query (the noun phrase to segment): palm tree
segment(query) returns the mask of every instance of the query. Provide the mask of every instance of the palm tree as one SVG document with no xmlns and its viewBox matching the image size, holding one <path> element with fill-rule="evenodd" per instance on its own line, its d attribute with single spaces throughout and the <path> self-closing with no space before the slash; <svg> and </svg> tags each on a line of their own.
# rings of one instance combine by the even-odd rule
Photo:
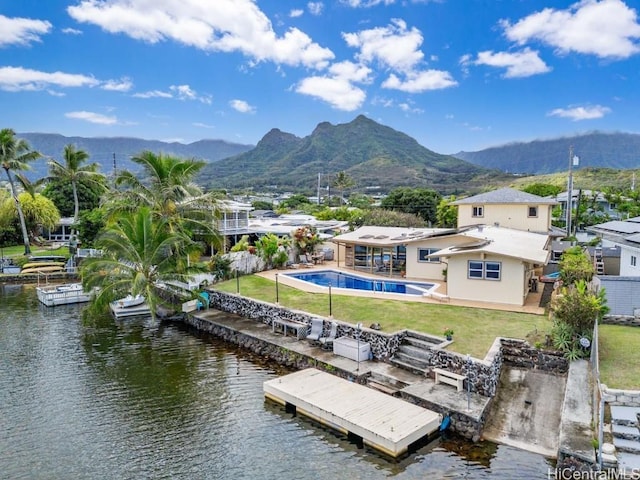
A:
<svg viewBox="0 0 640 480">
<path fill-rule="evenodd" d="M 342 171 L 337 173 L 333 183 L 334 188 L 338 189 L 340 193 L 341 204 L 344 204 L 344 191 L 354 186 L 355 184 L 354 180 L 344 171 Z"/>
<path fill-rule="evenodd" d="M 100 310 L 105 309 L 108 303 L 127 294 L 144 295 L 153 315 L 155 315 L 157 305 L 164 302 L 158 294 L 158 283 L 170 280 L 187 280 L 191 274 L 205 269 L 191 266 L 187 260 L 189 255 L 198 252 L 200 247 L 187 235 L 179 231 L 172 231 L 168 227 L 169 218 L 156 219 L 148 207 L 143 207 L 134 212 L 125 212 L 113 223 L 107 226 L 96 242 L 96 246 L 104 251 L 103 257 L 86 259 L 81 268 L 83 283 L 87 290 L 100 287 L 92 307 Z"/>
<path fill-rule="evenodd" d="M 72 187 L 74 203 L 74 228 L 72 235 L 76 236 L 75 226 L 78 222 L 79 212 L 78 183 L 81 179 L 95 180 L 95 183 L 101 185 L 99 179 L 105 177 L 97 171 L 99 166 L 96 162 L 86 165 L 82 165 L 89 159 L 89 154 L 83 150 L 79 150 L 73 145 L 70 144 L 65 146 L 63 156 L 64 160 L 64 164 L 54 160 L 48 162 L 50 169 L 49 180 L 67 181 L 71 183 Z"/>
<path fill-rule="evenodd" d="M 5 128 L 0 131 L 0 163 L 5 171 L 9 182 L 13 199 L 19 216 L 25 250 L 24 254 L 28 256 L 31 252 L 29 238 L 24 215 L 18 197 L 13 176 L 11 172 L 26 170 L 30 168 L 29 163 L 41 157 L 40 153 L 32 150 L 26 141 L 15 137 L 15 132 L 11 129 Z"/>
<path fill-rule="evenodd" d="M 206 162 L 193 159 L 184 159 L 145 151 L 131 160 L 144 168 L 140 178 L 129 171 L 122 171 L 116 179 L 116 186 L 125 188 L 113 191 L 110 200 L 106 205 L 109 216 L 116 216 L 125 211 L 132 211 L 143 206 L 149 207 L 155 217 L 168 219 L 167 225 L 172 231 L 179 230 L 199 233 L 209 240 L 215 239 L 214 217 L 218 214 L 218 202 L 215 193 L 204 193 L 193 181 Z"/>
</svg>

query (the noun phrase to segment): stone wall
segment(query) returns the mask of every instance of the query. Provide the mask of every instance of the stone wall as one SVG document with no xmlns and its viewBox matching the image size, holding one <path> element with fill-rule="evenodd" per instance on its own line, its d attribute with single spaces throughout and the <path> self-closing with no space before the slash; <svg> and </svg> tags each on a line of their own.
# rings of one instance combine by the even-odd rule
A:
<svg viewBox="0 0 640 480">
<path fill-rule="evenodd" d="M 569 362 L 564 358 L 562 353 L 558 352 L 541 350 L 534 348 L 525 341 L 517 339 L 502 338 L 500 339 L 502 355 L 506 364 L 519 368 L 539 370 L 555 374 L 562 375 L 566 374 L 569 368 Z"/>
<path fill-rule="evenodd" d="M 604 324 L 618 325 L 627 326 L 632 326 L 636 327 L 640 326 L 640 316 L 618 315 L 607 315 L 602 319 L 601 323 Z"/>
<path fill-rule="evenodd" d="M 301 311 L 285 308 L 274 304 L 246 298 L 233 294 L 211 290 L 210 295 L 210 306 L 226 312 L 232 313 L 267 324 L 272 325 L 273 319 L 286 320 L 310 324 L 313 318 L 320 318 L 323 322 L 323 335 L 328 336 L 333 321 L 337 322 L 337 338 L 344 336 L 357 337 L 357 331 L 354 325 L 340 321 L 317 316 Z M 361 331 L 361 340 L 370 344 L 373 358 L 377 360 L 386 360 L 396 351 L 404 336 L 404 332 L 389 334 L 364 327 Z"/>
<path fill-rule="evenodd" d="M 232 343 L 257 354 L 263 357 L 271 359 L 281 365 L 300 370 L 311 367 L 321 369 L 336 375 L 342 378 L 361 383 L 366 383 L 366 377 L 360 378 L 353 378 L 350 372 L 342 370 L 332 365 L 327 364 L 307 355 L 301 354 L 257 338 L 252 337 L 236 331 L 230 328 L 197 318 L 191 315 L 184 315 L 183 322 L 201 332 L 205 332 L 223 340 Z"/>
<path fill-rule="evenodd" d="M 640 390 L 625 390 L 608 388 L 605 384 L 601 384 L 603 394 L 606 402 L 612 405 L 620 405 L 625 406 L 640 407 Z"/>
</svg>

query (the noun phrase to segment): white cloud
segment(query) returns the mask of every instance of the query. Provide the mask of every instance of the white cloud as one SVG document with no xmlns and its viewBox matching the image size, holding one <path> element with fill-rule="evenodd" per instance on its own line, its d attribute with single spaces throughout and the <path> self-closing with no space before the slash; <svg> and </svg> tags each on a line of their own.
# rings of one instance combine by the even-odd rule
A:
<svg viewBox="0 0 640 480">
<path fill-rule="evenodd" d="M 68 118 L 82 120 L 91 123 L 105 125 L 114 125 L 118 123 L 117 117 L 113 116 L 106 116 L 98 113 L 85 111 L 77 111 L 73 112 L 69 112 L 64 115 Z"/>
<path fill-rule="evenodd" d="M 234 99 L 229 102 L 229 105 L 235 110 L 241 113 L 255 113 L 256 110 L 254 106 L 252 106 L 244 100 Z"/>
<path fill-rule="evenodd" d="M 110 91 L 126 92 L 130 90 L 133 86 L 133 84 L 129 78 L 123 78 L 119 80 L 108 80 L 104 82 L 101 86 L 102 89 Z"/>
<path fill-rule="evenodd" d="M 254 62 L 270 61 L 279 64 L 324 68 L 334 57 L 332 51 L 315 43 L 307 34 L 296 28 L 291 28 L 282 36 L 277 36 L 268 17 L 261 11 L 254 0 L 218 0 L 206 2 L 199 0 L 115 0 L 98 2 L 94 0 L 81 0 L 77 5 L 69 6 L 66 11 L 78 22 L 98 25 L 107 32 L 123 34 L 152 44 L 168 40 L 206 51 L 239 52 L 250 58 Z"/>
<path fill-rule="evenodd" d="M 345 4 L 353 8 L 367 8 L 375 6 L 380 4 L 389 5 L 394 4 L 396 0 L 340 0 Z"/>
<path fill-rule="evenodd" d="M 422 33 L 416 28 L 408 29 L 406 24 L 403 20 L 393 19 L 390 26 L 363 30 L 357 33 L 343 33 L 342 35 L 348 45 L 360 50 L 356 57 L 359 61 L 369 63 L 376 61 L 380 62 L 384 67 L 388 67 L 399 71 L 406 72 L 413 70 L 419 63 L 423 61 L 424 55 L 419 48 L 423 41 Z"/>
<path fill-rule="evenodd" d="M 151 98 L 166 98 L 168 99 L 173 98 L 185 101 L 197 101 L 209 105 L 212 103 L 212 98 L 208 95 L 200 95 L 188 85 L 173 85 L 169 87 L 169 91 L 155 90 L 144 92 L 139 92 L 132 95 L 133 97 L 146 99 Z"/>
<path fill-rule="evenodd" d="M 396 74 L 391 74 L 388 79 L 382 83 L 382 88 L 394 89 L 410 93 L 418 93 L 430 90 L 437 90 L 452 87 L 458 84 L 451 76 L 448 72 L 437 70 L 427 70 L 420 72 L 413 72 L 408 74 L 403 81 Z"/>
<path fill-rule="evenodd" d="M 17 44 L 18 45 L 28 45 L 34 42 L 41 42 L 40 36 L 49 33 L 52 27 L 51 22 L 24 18 L 10 18 L 0 14 L 0 47 Z"/>
<path fill-rule="evenodd" d="M 498 52 L 486 51 L 478 53 L 477 60 L 473 63 L 477 65 L 485 65 L 506 68 L 505 78 L 521 78 L 549 72 L 551 70 L 539 56 L 537 51 L 533 51 L 528 48 L 518 52 L 513 53 L 507 52 Z"/>
<path fill-rule="evenodd" d="M 322 76 L 314 76 L 303 79 L 295 88 L 296 92 L 319 98 L 328 103 L 334 108 L 345 111 L 354 111 L 362 105 L 366 97 L 365 91 L 355 86 L 353 82 L 367 83 L 370 81 L 369 76 L 371 71 L 368 67 L 346 61 L 333 64 L 329 69 L 328 75 Z"/>
<path fill-rule="evenodd" d="M 217 128 L 213 125 L 206 124 L 201 122 L 195 122 L 191 124 L 196 127 L 208 129 L 214 129 Z"/>
<path fill-rule="evenodd" d="M 170 90 L 175 93 L 178 99 L 183 100 L 196 100 L 209 105 L 212 103 L 211 97 L 207 95 L 199 95 L 188 85 L 174 85 L 170 86 Z"/>
<path fill-rule="evenodd" d="M 522 45 L 532 41 L 540 41 L 556 49 L 561 54 L 572 52 L 595 55 L 601 58 L 626 58 L 640 52 L 640 25 L 637 20 L 637 12 L 620 0 L 581 0 L 565 10 L 547 8 L 526 17 L 513 24 L 506 20 L 501 21 L 507 38 Z"/>
<path fill-rule="evenodd" d="M 60 72 L 49 73 L 20 67 L 0 67 L 0 90 L 10 91 L 14 92 L 21 91 L 34 91 L 45 90 L 52 86 L 59 87 L 91 87 L 101 84 L 95 78 L 83 75 Z"/>
<path fill-rule="evenodd" d="M 564 118 L 568 118 L 574 121 L 598 119 L 611 112 L 610 108 L 598 105 L 584 107 L 580 106 L 565 108 L 559 108 L 553 110 L 546 115 L 553 116 Z"/>
<path fill-rule="evenodd" d="M 310 2 L 306 5 L 309 11 L 312 15 L 317 16 L 321 15 L 322 12 L 324 8 L 324 6 L 323 2 Z"/>
<path fill-rule="evenodd" d="M 77 29 L 71 28 L 66 28 L 62 29 L 62 31 L 63 33 L 73 35 L 82 35 L 83 33 L 82 31 Z"/>
<path fill-rule="evenodd" d="M 293 18 L 297 18 L 303 15 L 304 14 L 304 10 L 300 9 L 292 9 L 289 14 L 289 17 Z"/>
<path fill-rule="evenodd" d="M 173 95 L 171 93 L 158 90 L 151 90 L 153 91 L 141 92 L 133 94 L 133 97 L 138 98 L 148 99 L 149 98 L 173 98 Z"/>
</svg>

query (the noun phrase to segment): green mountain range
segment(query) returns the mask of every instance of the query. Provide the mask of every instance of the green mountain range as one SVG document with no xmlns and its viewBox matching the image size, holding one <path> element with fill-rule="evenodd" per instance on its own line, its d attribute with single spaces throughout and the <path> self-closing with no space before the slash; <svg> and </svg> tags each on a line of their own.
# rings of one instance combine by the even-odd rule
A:
<svg viewBox="0 0 640 480">
<path fill-rule="evenodd" d="M 356 190 L 363 191 L 376 189 L 387 191 L 398 186 L 423 187 L 432 188 L 444 193 L 461 191 L 472 185 L 482 185 L 488 177 L 504 177 L 500 172 L 492 172 L 449 155 L 438 154 L 422 146 L 414 139 L 405 134 L 360 115 L 350 123 L 335 125 L 325 122 L 319 124 L 309 136 L 302 138 L 274 129 L 267 133 L 254 149 L 209 165 L 201 173 L 200 182 L 213 188 L 266 190 L 270 189 L 314 192 L 317 187 L 319 175 L 323 186 L 331 183 L 331 176 L 345 171 L 356 183 Z"/>
<path fill-rule="evenodd" d="M 640 168 L 640 134 L 591 132 L 585 134 L 568 137 L 545 140 L 538 140 L 526 143 L 518 142 L 474 152 L 459 152 L 453 156 L 483 167 L 516 174 L 546 174 L 565 171 L 569 169 L 570 147 L 575 156 L 579 157 L 579 167 L 626 169 Z"/>
<path fill-rule="evenodd" d="M 114 167 L 118 170 L 127 169 L 136 173 L 138 166 L 129 159 L 145 150 L 154 152 L 174 155 L 186 158 L 197 158 L 206 160 L 211 162 L 223 159 L 252 149 L 254 145 L 245 145 L 232 143 L 221 140 L 202 140 L 188 144 L 176 142 L 166 142 L 126 137 L 67 137 L 59 134 L 39 133 L 18 133 L 17 137 L 24 139 L 28 142 L 32 149 L 39 151 L 44 157 L 32 163 L 32 170 L 25 173 L 30 180 L 45 177 L 48 173 L 47 161 L 50 157 L 61 162 L 65 145 L 74 144 L 79 149 L 86 151 L 90 156 L 90 162 L 95 162 L 101 165 L 101 172 L 108 175 L 113 173 Z"/>
</svg>

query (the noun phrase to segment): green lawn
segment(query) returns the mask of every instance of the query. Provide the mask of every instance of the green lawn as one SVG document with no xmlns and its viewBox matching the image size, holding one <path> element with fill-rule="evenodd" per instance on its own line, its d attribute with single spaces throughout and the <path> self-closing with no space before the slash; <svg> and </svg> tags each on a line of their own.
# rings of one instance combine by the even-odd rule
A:
<svg viewBox="0 0 640 480">
<path fill-rule="evenodd" d="M 600 325 L 599 330 L 600 339 L 599 348 L 601 382 L 612 388 L 640 390 L 640 376 L 637 369 L 640 365 L 640 328 L 614 325 Z"/>
<path fill-rule="evenodd" d="M 496 337 L 500 336 L 517 338 L 538 337 L 550 331 L 551 323 L 546 315 L 538 315 L 445 305 L 336 295 L 331 296 L 331 310 L 334 318 L 352 323 L 362 322 L 366 326 L 379 322 L 384 332 L 393 332 L 404 329 L 409 329 L 442 336 L 445 328 L 450 326 L 454 331 L 454 342 L 448 349 L 464 354 L 468 353 L 477 358 L 484 358 Z M 308 293 L 279 284 L 279 303 L 283 306 L 325 316 L 329 316 L 329 295 Z M 249 275 L 239 278 L 240 293 L 244 296 L 274 303 L 276 299 L 275 282 L 258 276 Z M 236 279 L 215 284 L 216 289 L 233 293 L 237 292 Z"/>
</svg>

